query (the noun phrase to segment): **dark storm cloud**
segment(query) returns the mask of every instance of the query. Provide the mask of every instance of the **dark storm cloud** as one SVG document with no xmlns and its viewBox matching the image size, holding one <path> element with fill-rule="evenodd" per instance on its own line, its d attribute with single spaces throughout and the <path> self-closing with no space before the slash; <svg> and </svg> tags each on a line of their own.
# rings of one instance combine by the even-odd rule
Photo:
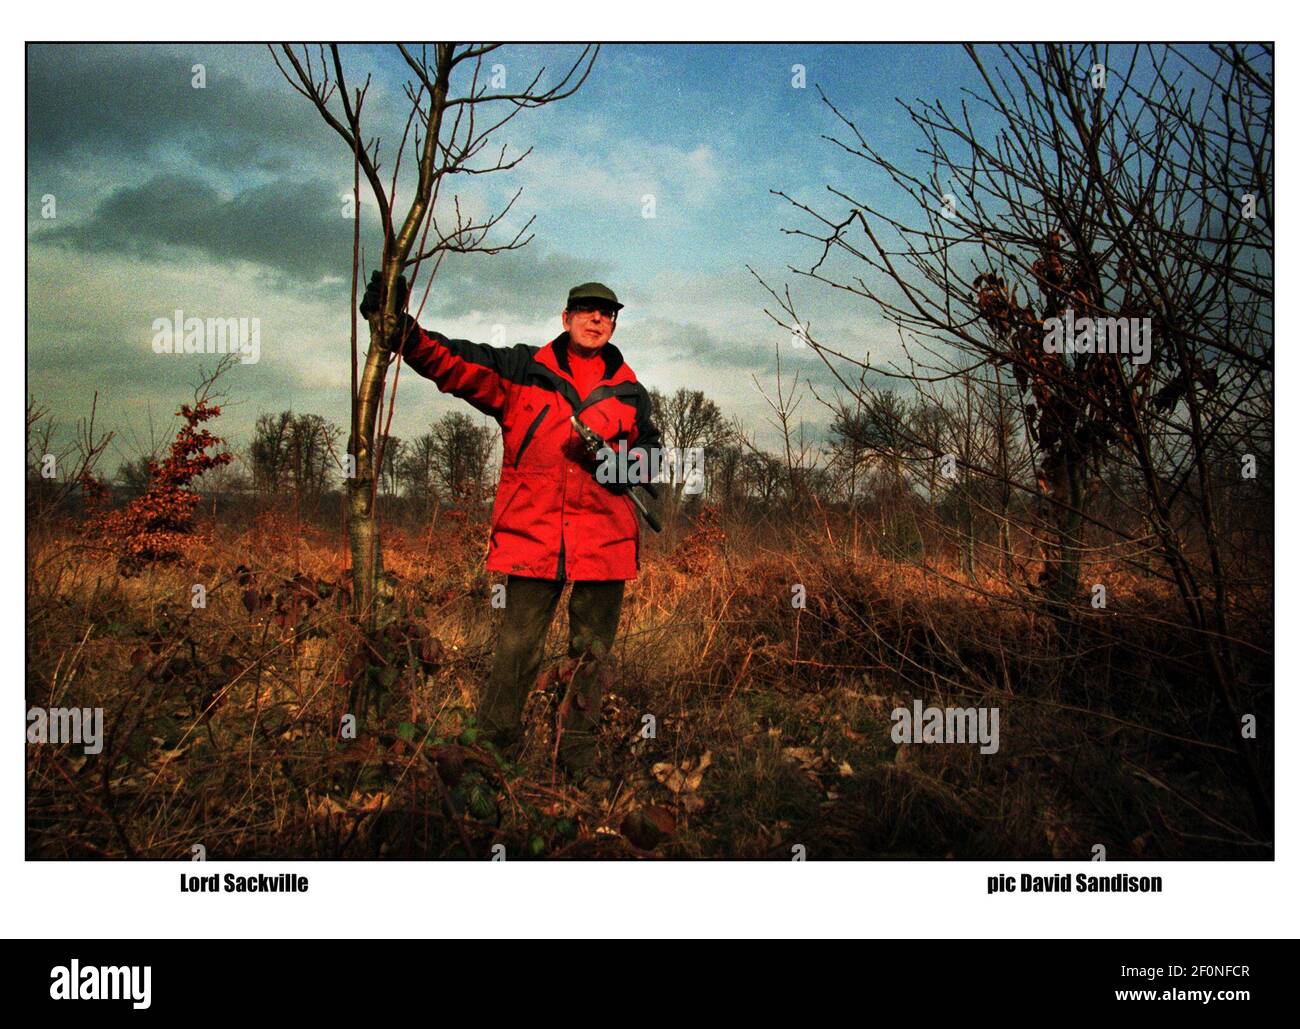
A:
<svg viewBox="0 0 1300 1029">
<path fill-rule="evenodd" d="M 76 206 L 62 195 L 59 226 L 38 224 L 29 235 L 33 246 L 54 245 L 88 254 L 125 253 L 145 261 L 224 266 L 246 261 L 265 267 L 274 288 L 333 302 L 351 269 L 352 223 L 340 213 L 340 195 L 352 185 L 352 167 L 341 141 L 322 122 L 314 109 L 281 79 L 264 47 L 196 47 L 192 56 L 176 47 L 35 45 L 28 48 L 28 136 L 30 165 L 38 177 L 54 171 L 112 186 L 86 201 L 91 211 L 72 220 Z M 477 313 L 504 321 L 531 321 L 559 314 L 570 286 L 593 279 L 607 280 L 623 296 L 631 285 L 612 281 L 612 262 L 578 260 L 534 245 L 494 255 L 447 255 L 423 316 L 449 320 Z M 377 265 L 377 220 L 363 198 L 362 242 L 369 267 Z M 205 64 L 207 88 L 191 88 L 192 64 Z M 507 243 L 511 232 L 502 224 L 488 243 Z M 340 181 L 328 178 L 337 167 Z"/>
<path fill-rule="evenodd" d="M 148 261 L 187 259 L 198 265 L 249 262 L 265 267 L 279 286 L 334 300 L 351 271 L 352 221 L 341 216 L 341 191 L 322 181 L 275 181 L 227 197 L 207 182 L 185 175 L 164 173 L 141 185 L 118 188 L 103 199 L 89 216 L 73 224 L 35 228 L 32 243 L 73 249 L 86 253 L 123 253 Z M 530 245 L 521 249 L 494 254 L 448 254 L 440 269 L 421 318 L 454 319 L 476 313 L 505 321 L 530 321 L 559 315 L 571 286 L 594 279 L 605 280 L 630 301 L 629 287 L 617 282 L 607 262 L 583 260 Z M 363 204 L 362 242 L 374 243 L 375 218 Z"/>
<path fill-rule="evenodd" d="M 189 58 L 156 48 L 97 45 L 31 45 L 27 51 L 28 153 L 32 163 L 87 159 L 146 158 L 160 147 L 179 148 L 201 163 L 223 171 L 258 170 L 275 172 L 301 165 L 305 147 L 319 154 L 327 141 L 308 112 L 298 108 L 283 92 L 257 88 L 222 66 L 221 59 L 205 53 Z M 191 87 L 193 64 L 204 63 L 208 82 L 203 90 Z"/>
<path fill-rule="evenodd" d="M 341 201 L 334 188 L 321 181 L 297 182 L 279 181 L 251 188 L 227 198 L 212 186 L 189 176 L 168 174 L 156 176 L 142 185 L 119 188 L 107 196 L 89 217 L 75 224 L 34 231 L 32 242 L 66 246 L 87 252 L 120 252 L 149 260 L 163 260 L 185 250 L 216 264 L 246 261 L 261 264 L 301 284 L 347 274 L 351 262 L 352 221 L 341 216 Z"/>
<path fill-rule="evenodd" d="M 332 186 L 320 181 L 269 183 L 226 198 L 204 181 L 181 175 L 158 175 L 143 185 L 121 188 L 108 195 L 85 220 L 69 225 L 34 230 L 32 243 L 66 247 L 89 253 L 117 252 L 156 262 L 189 253 L 196 262 L 219 264 L 250 262 L 264 266 L 285 286 L 333 297 L 351 272 L 352 222 L 340 214 L 340 197 Z M 586 261 L 530 245 L 520 250 L 493 254 L 450 254 L 443 262 L 421 317 L 455 319 L 475 313 L 505 321 L 528 321 L 559 314 L 573 285 L 598 278 L 613 282 L 608 263 Z M 362 241 L 373 240 L 373 218 L 364 206 Z"/>
</svg>

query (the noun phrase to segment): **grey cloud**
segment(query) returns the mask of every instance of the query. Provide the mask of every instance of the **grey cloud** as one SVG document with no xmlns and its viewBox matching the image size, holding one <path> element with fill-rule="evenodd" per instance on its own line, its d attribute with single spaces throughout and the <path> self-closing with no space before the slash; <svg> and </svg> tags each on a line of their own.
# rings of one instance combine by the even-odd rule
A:
<svg viewBox="0 0 1300 1029">
<path fill-rule="evenodd" d="M 680 386 L 704 390 L 706 394 L 742 389 L 751 398 L 748 404 L 723 403 L 724 410 L 752 418 L 751 402 L 758 399 L 753 380 L 771 395 L 776 395 L 776 352 L 779 345 L 784 388 L 790 389 L 797 373 L 802 389 L 805 383 L 826 399 L 845 387 L 810 347 L 794 348 L 789 337 L 773 327 L 747 335 L 730 328 L 718 332 L 696 322 L 681 322 L 656 317 L 622 331 L 626 337 L 618 340 L 642 380 L 668 393 Z M 855 384 L 860 369 L 832 358 L 832 363 L 848 383 Z M 853 353 L 857 351 L 856 337 L 845 332 L 838 337 L 843 353 Z M 811 426 L 818 423 L 815 402 L 808 398 L 814 409 L 802 409 Z M 868 373 L 869 386 L 888 384 L 879 375 Z"/>
<path fill-rule="evenodd" d="M 283 171 L 302 163 L 303 149 L 323 150 L 327 140 L 315 114 L 294 104 L 286 83 L 282 92 L 257 88 L 209 57 L 186 58 L 161 48 L 91 45 L 33 45 L 28 48 L 27 74 L 29 159 L 35 163 L 108 158 L 145 158 L 161 148 L 183 150 L 201 163 L 226 171 Z M 191 88 L 192 64 L 205 63 L 207 82 L 205 89 Z"/>
<path fill-rule="evenodd" d="M 190 177 L 170 174 L 155 177 L 143 185 L 119 188 L 107 196 L 89 217 L 71 225 L 35 230 L 32 242 L 68 246 L 87 252 L 117 252 L 157 261 L 187 250 L 216 264 L 245 261 L 261 264 L 297 283 L 306 284 L 346 275 L 351 263 L 352 222 L 340 214 L 340 200 L 333 187 L 321 181 L 298 182 L 280 181 L 247 189 L 231 197 L 223 197 L 213 186 Z"/>
<path fill-rule="evenodd" d="M 183 175 L 164 173 L 141 185 L 118 188 L 102 200 L 90 216 L 74 224 L 34 228 L 32 243 L 63 246 L 90 253 L 114 252 L 157 261 L 188 252 L 197 260 L 213 263 L 254 262 L 271 272 L 279 288 L 305 290 L 323 300 L 336 298 L 351 268 L 352 222 L 340 214 L 340 191 L 325 181 L 279 181 L 252 187 L 227 198 L 205 181 Z M 447 254 L 440 269 L 421 318 L 454 319 L 478 312 L 505 320 L 529 321 L 550 318 L 561 310 L 571 286 L 597 278 L 621 290 L 610 263 L 585 261 L 556 251 L 542 251 L 535 242 L 523 248 L 496 254 Z M 370 208 L 362 205 L 362 241 L 372 268 L 377 225 Z"/>
<path fill-rule="evenodd" d="M 421 317 L 459 318 L 476 311 L 486 315 L 521 321 L 538 321 L 557 316 L 564 307 L 570 287 L 596 279 L 605 282 L 626 302 L 626 289 L 618 282 L 611 263 L 587 261 L 554 251 L 542 251 L 533 243 L 521 249 L 494 254 L 448 255 L 438 273 Z"/>
<path fill-rule="evenodd" d="M 658 351 L 659 359 L 669 363 L 681 361 L 711 369 L 745 371 L 754 371 L 765 368 L 772 363 L 772 350 L 770 344 L 720 339 L 714 331 L 696 321 L 685 323 L 663 318 L 652 318 L 637 324 L 635 331 L 639 339 Z"/>
</svg>

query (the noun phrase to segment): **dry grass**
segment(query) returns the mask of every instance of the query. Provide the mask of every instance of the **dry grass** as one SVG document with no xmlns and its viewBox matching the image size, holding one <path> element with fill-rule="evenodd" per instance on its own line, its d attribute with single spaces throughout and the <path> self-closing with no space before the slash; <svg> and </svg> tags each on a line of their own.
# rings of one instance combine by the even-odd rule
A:
<svg viewBox="0 0 1300 1029">
<path fill-rule="evenodd" d="M 994 581 L 968 583 L 946 562 L 925 569 L 843 549 L 834 535 L 700 524 L 687 538 L 656 541 L 627 597 L 606 705 L 600 767 L 613 786 L 605 802 L 579 792 L 554 773 L 551 737 L 565 616 L 556 616 L 541 688 L 529 699 L 529 744 L 516 764 L 503 765 L 476 740 L 472 711 L 491 658 L 490 582 L 479 563 L 485 528 L 444 516 L 430 532 L 387 535 L 385 562 L 395 590 L 387 615 L 403 630 L 385 641 L 382 697 L 355 741 L 338 738 L 361 646 L 333 586 L 346 581 L 339 537 L 266 515 L 244 530 L 212 525 L 182 563 L 122 579 L 105 553 L 83 547 L 71 530 L 34 535 L 29 542 L 28 704 L 105 708 L 104 753 L 88 757 L 75 745 L 28 746 L 27 852 L 31 858 L 185 858 L 200 844 L 210 858 L 487 858 L 497 842 L 512 856 L 789 859 L 796 844 L 811 858 L 1089 859 L 1099 843 L 1111 858 L 1264 858 L 1272 849 L 1251 837 L 1245 793 L 1224 750 L 1207 745 L 1213 711 L 1194 646 L 1161 584 L 1108 572 L 1109 610 L 1081 618 L 1066 641 L 1054 623 Z M 916 698 L 933 705 L 998 707 L 1001 747 L 988 756 L 972 745 L 895 745 L 890 712 Z M 1271 662 L 1262 653 L 1255 674 L 1254 710 L 1271 711 Z M 1272 629 L 1241 613 L 1263 652 Z M 309 601 L 293 607 L 293 576 L 311 584 Z M 190 606 L 194 583 L 207 586 L 206 608 Z M 423 663 L 415 658 L 425 631 L 434 640 Z M 795 584 L 806 590 L 806 608 L 791 605 Z M 645 715 L 654 715 L 655 737 L 641 736 Z M 272 598 L 248 609 L 249 589 Z"/>
</svg>

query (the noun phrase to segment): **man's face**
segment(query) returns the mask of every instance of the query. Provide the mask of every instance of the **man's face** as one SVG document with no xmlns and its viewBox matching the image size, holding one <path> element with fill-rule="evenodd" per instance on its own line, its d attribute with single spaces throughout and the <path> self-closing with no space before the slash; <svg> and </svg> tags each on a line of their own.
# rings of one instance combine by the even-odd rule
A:
<svg viewBox="0 0 1300 1029">
<path fill-rule="evenodd" d="M 591 351 L 597 350 L 610 340 L 614 331 L 617 315 L 617 311 L 607 305 L 579 300 L 562 313 L 563 325 L 568 332 L 573 343 L 582 350 Z"/>
</svg>

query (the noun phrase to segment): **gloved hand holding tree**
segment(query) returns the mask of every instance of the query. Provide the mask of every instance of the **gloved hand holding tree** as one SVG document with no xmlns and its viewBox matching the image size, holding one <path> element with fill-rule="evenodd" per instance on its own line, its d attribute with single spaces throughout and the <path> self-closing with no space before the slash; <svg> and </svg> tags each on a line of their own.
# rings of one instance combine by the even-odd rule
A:
<svg viewBox="0 0 1300 1029">
<path fill-rule="evenodd" d="M 397 321 L 391 326 L 384 326 L 389 330 L 385 335 L 389 349 L 401 350 L 416 323 L 414 319 L 405 311 L 409 289 L 404 275 L 399 275 L 396 281 L 396 294 L 394 306 Z M 374 270 L 359 306 L 359 312 L 368 322 L 382 310 L 383 288 L 382 274 L 379 270 Z"/>
</svg>

